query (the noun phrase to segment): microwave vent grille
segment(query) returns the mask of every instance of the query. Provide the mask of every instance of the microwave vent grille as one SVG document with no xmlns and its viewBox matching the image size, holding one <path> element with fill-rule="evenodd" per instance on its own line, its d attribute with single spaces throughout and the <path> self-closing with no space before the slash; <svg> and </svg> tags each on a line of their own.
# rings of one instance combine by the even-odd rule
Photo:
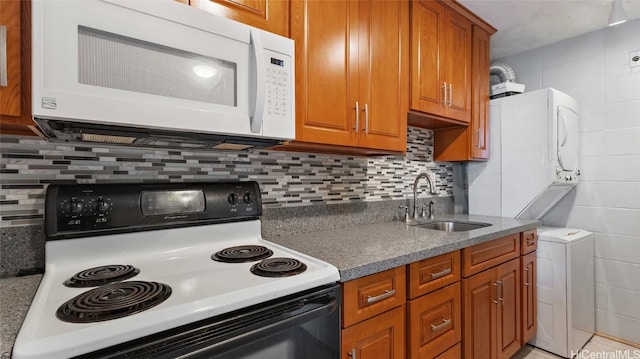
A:
<svg viewBox="0 0 640 359">
<path fill-rule="evenodd" d="M 107 143 L 122 144 L 132 144 L 136 139 L 135 137 L 125 136 L 107 135 L 87 133 L 82 133 L 82 141 L 95 142 Z"/>
</svg>

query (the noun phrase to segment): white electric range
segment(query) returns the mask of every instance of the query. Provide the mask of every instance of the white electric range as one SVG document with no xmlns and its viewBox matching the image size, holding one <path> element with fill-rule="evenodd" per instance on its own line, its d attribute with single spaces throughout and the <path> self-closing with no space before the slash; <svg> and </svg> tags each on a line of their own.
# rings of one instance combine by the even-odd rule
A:
<svg viewBox="0 0 640 359">
<path fill-rule="evenodd" d="M 312 341 L 328 350 L 319 358 L 339 352 L 339 287 L 334 284 L 340 279 L 337 269 L 329 264 L 262 239 L 259 216 L 261 212 L 260 190 L 255 182 L 141 185 L 96 185 L 50 186 L 47 193 L 45 274 L 14 345 L 13 358 L 120 357 L 197 357 L 201 355 L 216 358 L 296 358 Z M 319 337 L 315 334 L 296 339 L 304 330 L 325 332 Z M 311 317 L 307 312 L 323 312 L 321 317 Z M 263 343 L 268 336 L 274 338 L 271 342 Z M 201 339 L 193 341 L 195 331 Z"/>
</svg>

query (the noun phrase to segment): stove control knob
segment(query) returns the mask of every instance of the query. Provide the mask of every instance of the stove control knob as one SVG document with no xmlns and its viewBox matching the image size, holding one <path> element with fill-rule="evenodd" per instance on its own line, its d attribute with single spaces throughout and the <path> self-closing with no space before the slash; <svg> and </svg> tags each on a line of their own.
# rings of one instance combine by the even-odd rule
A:
<svg viewBox="0 0 640 359">
<path fill-rule="evenodd" d="M 252 203 L 253 199 L 253 195 L 249 192 L 246 192 L 243 197 L 243 201 L 245 204 L 249 204 Z"/>
<path fill-rule="evenodd" d="M 232 193 L 228 195 L 227 199 L 228 203 L 232 205 L 236 205 L 238 202 L 238 195 L 236 193 Z"/>
<path fill-rule="evenodd" d="M 76 198 L 74 197 L 72 197 L 69 204 L 70 212 L 73 214 L 77 214 L 81 212 L 82 210 L 82 204 L 78 202 Z"/>
<path fill-rule="evenodd" d="M 104 201 L 103 197 L 98 197 L 98 198 L 96 201 L 96 210 L 99 212 L 106 212 L 109 206 L 109 204 Z"/>
</svg>

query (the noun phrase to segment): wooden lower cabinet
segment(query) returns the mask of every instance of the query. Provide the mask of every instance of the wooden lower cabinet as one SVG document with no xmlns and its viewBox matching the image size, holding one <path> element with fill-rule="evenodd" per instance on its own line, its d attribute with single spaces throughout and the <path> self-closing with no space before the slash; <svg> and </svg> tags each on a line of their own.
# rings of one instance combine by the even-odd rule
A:
<svg viewBox="0 0 640 359">
<path fill-rule="evenodd" d="M 462 347 L 461 343 L 458 343 L 441 354 L 434 358 L 437 359 L 458 359 L 462 358 Z"/>
<path fill-rule="evenodd" d="M 509 358 L 518 351 L 521 345 L 520 324 L 520 257 L 481 272 L 463 280 L 463 342 L 464 358 Z"/>
<path fill-rule="evenodd" d="M 341 358 L 346 359 L 405 359 L 405 305 L 401 306 L 366 320 L 342 330 L 342 339 Z"/>
<path fill-rule="evenodd" d="M 521 340 L 522 346 L 535 336 L 537 328 L 537 297 L 536 288 L 537 276 L 536 278 L 537 262 L 536 258 L 537 254 L 535 251 L 521 257 L 522 294 L 522 329 Z"/>
<path fill-rule="evenodd" d="M 462 333 L 460 309 L 460 283 L 458 282 L 413 300 L 409 301 L 407 310 L 408 316 L 408 332 L 409 358 L 416 359 L 436 358 L 449 348 L 460 342 Z"/>
</svg>

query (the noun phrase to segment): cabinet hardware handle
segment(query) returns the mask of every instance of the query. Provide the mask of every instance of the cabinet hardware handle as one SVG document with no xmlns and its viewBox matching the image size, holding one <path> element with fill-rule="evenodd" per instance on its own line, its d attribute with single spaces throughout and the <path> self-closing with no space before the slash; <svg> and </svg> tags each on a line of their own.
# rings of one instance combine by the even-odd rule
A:
<svg viewBox="0 0 640 359">
<path fill-rule="evenodd" d="M 395 289 L 391 290 L 386 290 L 383 294 L 376 296 L 367 296 L 367 304 L 371 304 L 382 300 L 391 297 L 396 293 Z"/>
<path fill-rule="evenodd" d="M 430 273 L 430 276 L 432 280 L 435 279 L 442 277 L 451 273 L 452 271 L 452 269 L 451 268 L 447 268 L 437 273 Z"/>
<path fill-rule="evenodd" d="M 476 146 L 477 148 L 481 148 L 480 141 L 480 131 L 479 129 L 475 131 L 476 135 L 477 135 L 477 139 Z"/>
<path fill-rule="evenodd" d="M 449 107 L 452 107 L 452 84 L 449 84 Z"/>
<path fill-rule="evenodd" d="M 497 284 L 501 285 L 500 286 L 500 295 L 498 297 L 498 301 L 502 303 L 502 305 L 504 305 L 503 296 L 503 290 L 504 292 L 503 286 L 503 282 L 499 280 L 498 279 Z"/>
<path fill-rule="evenodd" d="M 442 323 L 438 325 L 434 325 L 432 324 L 430 325 L 433 332 L 437 331 L 445 327 L 451 323 L 451 319 L 442 319 Z"/>
<path fill-rule="evenodd" d="M 369 104 L 365 103 L 364 110 L 363 110 L 365 114 L 365 126 L 364 130 L 366 134 L 368 134 L 369 116 L 368 105 Z"/>
<path fill-rule="evenodd" d="M 441 86 L 443 89 L 443 101 L 442 101 L 445 106 L 447 103 L 447 84 L 448 83 L 444 82 L 443 86 Z"/>
<path fill-rule="evenodd" d="M 355 102 L 355 106 L 356 120 L 355 118 L 356 122 L 355 127 L 354 129 L 356 133 L 359 131 L 359 105 L 358 101 Z"/>
<path fill-rule="evenodd" d="M 493 286 L 496 287 L 496 297 L 498 300 L 498 292 L 497 285 L 498 287 L 498 282 L 493 283 Z M 492 300 L 493 303 L 498 304 L 500 303 L 496 300 Z"/>
<path fill-rule="evenodd" d="M 5 87 L 7 86 L 8 79 L 7 68 L 7 41 L 6 26 L 2 25 L 0 28 L 0 86 Z"/>
<path fill-rule="evenodd" d="M 357 359 L 356 356 L 356 349 L 354 348 L 352 348 L 348 354 L 352 359 Z"/>
<path fill-rule="evenodd" d="M 527 267 L 526 266 L 523 270 L 526 272 L 529 272 L 529 268 Z M 527 286 L 531 285 L 527 282 L 524 282 L 522 283 L 526 286 Z M 527 278 L 528 280 L 528 275 Z"/>
</svg>

